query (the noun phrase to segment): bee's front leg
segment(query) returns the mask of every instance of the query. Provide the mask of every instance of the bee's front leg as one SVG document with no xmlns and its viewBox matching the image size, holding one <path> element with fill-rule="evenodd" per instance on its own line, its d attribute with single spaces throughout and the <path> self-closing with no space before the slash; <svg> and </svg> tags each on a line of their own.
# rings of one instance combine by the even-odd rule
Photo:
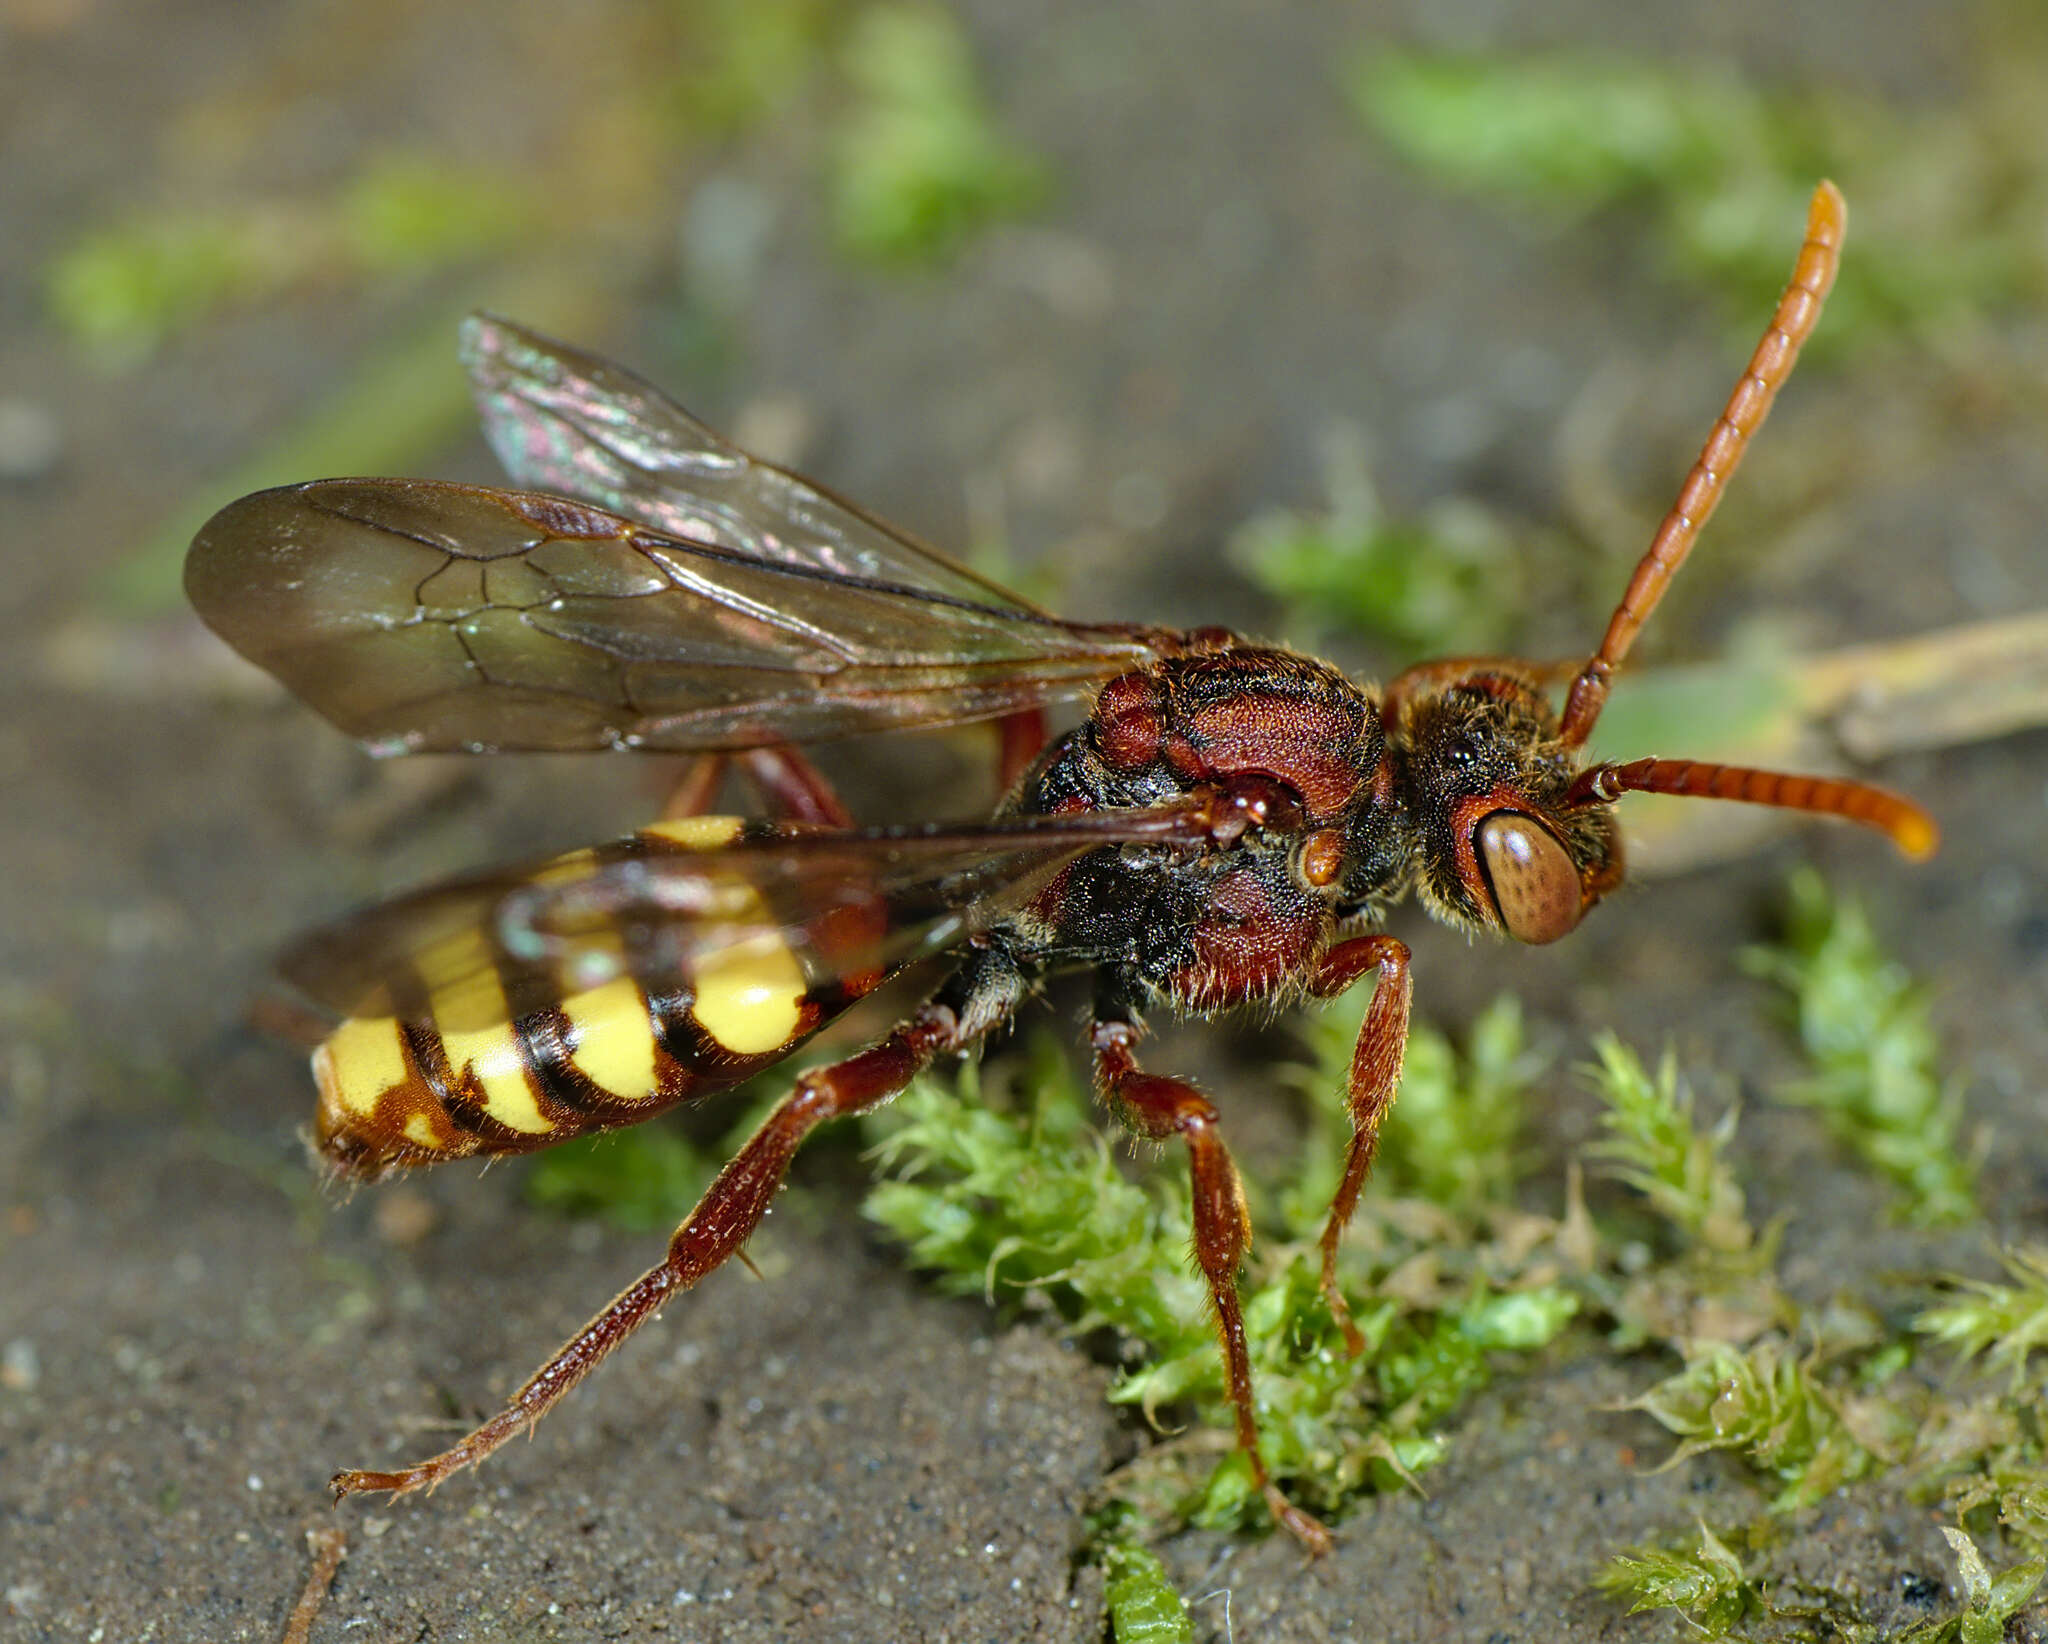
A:
<svg viewBox="0 0 2048 1644">
<path fill-rule="evenodd" d="M 1197 1088 L 1181 1080 L 1142 1072 L 1132 1051 L 1141 1030 L 1130 1013 L 1099 1009 L 1090 1036 L 1099 1088 L 1119 1120 L 1138 1135 L 1162 1142 L 1178 1135 L 1187 1145 L 1193 1179 L 1193 1251 L 1210 1289 L 1239 1443 L 1271 1512 L 1315 1555 L 1331 1550 L 1330 1533 L 1316 1518 L 1287 1500 L 1271 1478 L 1258 1448 L 1258 1431 L 1243 1314 L 1237 1291 L 1238 1272 L 1251 1243 L 1251 1223 L 1239 1176 L 1221 1134 L 1217 1109 Z"/>
<path fill-rule="evenodd" d="M 1369 971 L 1377 971 L 1375 987 L 1355 1049 L 1347 1083 L 1346 1101 L 1354 1129 L 1344 1175 L 1334 1196 L 1321 1239 L 1322 1289 L 1353 1357 L 1366 1346 L 1337 1284 L 1336 1264 L 1343 1233 L 1356 1208 L 1374 1156 L 1380 1125 L 1392 1104 L 1399 1085 L 1409 1027 L 1412 989 L 1408 946 L 1393 937 L 1372 935 L 1344 941 L 1324 953 L 1309 987 L 1318 998 L 1334 998 Z"/>
</svg>

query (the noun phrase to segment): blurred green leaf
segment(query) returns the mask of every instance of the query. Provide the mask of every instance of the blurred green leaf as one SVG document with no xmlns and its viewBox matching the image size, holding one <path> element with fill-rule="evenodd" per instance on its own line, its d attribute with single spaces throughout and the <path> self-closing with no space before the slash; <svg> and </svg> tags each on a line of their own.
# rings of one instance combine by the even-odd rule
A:
<svg viewBox="0 0 2048 1644">
<path fill-rule="evenodd" d="M 1600 203 L 1628 189 L 1673 187 L 1712 176 L 1720 170 L 1731 132 L 1754 131 L 1764 119 L 1759 100 L 1725 75 L 1693 74 L 1685 78 L 1623 58 L 1583 55 L 1504 59 L 1387 53 L 1362 61 L 1351 73 L 1350 90 L 1358 111 L 1417 167 L 1466 190 L 1528 195 L 1581 208 Z"/>
<path fill-rule="evenodd" d="M 1476 504 L 1454 500 L 1439 503 L 1415 518 L 1390 519 L 1381 508 L 1357 431 L 1339 428 L 1325 441 L 1324 472 L 1330 506 L 1319 512 L 1271 510 L 1254 517 L 1232 534 L 1231 559 L 1267 593 L 1287 603 L 1289 630 L 1308 637 L 1353 630 L 1380 637 L 1407 654 L 1437 655 L 1485 652 L 1499 648 L 1522 613 L 1525 555 L 1500 523 Z"/>
<path fill-rule="evenodd" d="M 832 172 L 833 215 L 841 245 L 857 256 L 888 262 L 932 261 L 947 254 L 988 221 L 1029 211 L 1049 192 L 1049 173 L 1044 163 L 1001 135 L 983 103 L 965 36 L 950 12 L 914 2 L 871 6 L 856 21 L 842 59 L 856 97 L 835 138 Z"/>
<path fill-rule="evenodd" d="M 114 567 L 102 590 L 108 603 L 125 613 L 142 616 L 182 605 L 182 567 L 192 536 L 224 502 L 250 492 L 323 474 L 405 471 L 438 443 L 454 438 L 474 421 L 468 386 L 453 358 L 456 324 L 468 303 L 432 314 L 418 326 L 355 360 L 351 375 L 302 420 L 180 505 L 141 548 Z"/>
<path fill-rule="evenodd" d="M 343 244 L 364 269 L 373 273 L 411 273 L 431 270 L 503 245 L 528 224 L 533 214 L 528 200 L 493 174 L 449 164 L 424 153 L 405 151 L 378 156 L 347 184 L 335 205 Z"/>
<path fill-rule="evenodd" d="M 228 303 L 275 287 L 298 261 L 283 239 L 282 226 L 258 213 L 200 213 L 172 215 L 151 211 L 99 226 L 56 257 L 45 275 L 51 317 L 62 331 L 106 368 L 122 369 L 146 359 L 170 334 Z"/>
<path fill-rule="evenodd" d="M 325 197 L 246 201 L 174 214 L 154 207 L 121 215 L 91 230 L 53 259 L 44 276 L 51 317 L 62 331 L 107 369 L 137 366 L 176 332 L 230 305 L 274 297 L 297 287 L 346 276 L 418 276 L 498 247 L 530 221 L 534 212 L 524 193 L 503 177 L 405 150 L 377 156 Z"/>
<path fill-rule="evenodd" d="M 687 129 L 720 137 L 736 133 L 780 107 L 808 80 L 822 61 L 833 9 L 828 0 L 681 0 L 676 9 L 688 49 L 673 92 L 674 105 Z"/>
<path fill-rule="evenodd" d="M 2024 133 L 2048 94 L 2048 60 L 2036 42 L 1985 67 L 1980 93 L 1948 107 L 1902 111 L 1896 104 L 1808 86 L 1761 87 L 1729 68 L 1661 63 L 1594 51 L 1498 57 L 1376 52 L 1346 70 L 1346 86 L 1363 121 L 1418 169 L 1457 189 L 1572 217 L 1626 201 L 1653 213 L 1673 272 L 1721 291 L 1746 330 L 1783 283 L 1807 199 L 1822 176 L 1840 181 L 1851 202 L 1851 250 L 1814 348 L 1821 356 L 1843 352 L 1871 334 L 1930 335 L 1991 307 L 2036 300 L 2048 289 L 2048 245 L 2033 229 L 2048 198 L 2048 151 Z"/>
</svg>

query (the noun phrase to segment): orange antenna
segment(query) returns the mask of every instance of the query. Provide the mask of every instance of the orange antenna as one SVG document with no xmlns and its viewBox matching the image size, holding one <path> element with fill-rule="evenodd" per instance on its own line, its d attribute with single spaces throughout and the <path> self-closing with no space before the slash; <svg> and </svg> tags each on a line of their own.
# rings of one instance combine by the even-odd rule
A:
<svg viewBox="0 0 2048 1644">
<path fill-rule="evenodd" d="M 1627 791 L 1731 800 L 1841 817 L 1884 831 L 1905 855 L 1920 861 L 1932 856 L 1939 843 L 1939 828 L 1931 815 L 1915 802 L 1892 792 L 1853 780 L 1789 774 L 1708 762 L 1646 758 L 1627 763 L 1594 765 L 1579 773 L 1566 796 L 1567 807 L 1611 802 Z"/>
<path fill-rule="evenodd" d="M 1614 673 L 1700 534 L 1815 326 L 1836 275 L 1846 219 L 1844 198 L 1832 182 L 1822 181 L 1812 197 L 1806 235 L 1789 282 L 1768 327 L 1611 618 L 1600 648 L 1573 682 L 1562 717 L 1561 736 L 1567 747 L 1583 745 L 1603 708 Z"/>
</svg>

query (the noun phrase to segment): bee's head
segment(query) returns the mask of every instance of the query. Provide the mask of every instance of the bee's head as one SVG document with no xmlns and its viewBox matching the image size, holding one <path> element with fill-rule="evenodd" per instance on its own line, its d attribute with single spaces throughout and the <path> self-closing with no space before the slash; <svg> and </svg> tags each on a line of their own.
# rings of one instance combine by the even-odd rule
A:
<svg viewBox="0 0 2048 1644">
<path fill-rule="evenodd" d="M 1611 805 L 1630 791 L 1737 800 L 1847 818 L 1883 830 L 1909 857 L 1924 858 L 1936 848 L 1939 830 L 1927 812 L 1912 801 L 1862 783 L 1687 760 L 1642 759 L 1624 763 L 1587 763 L 1583 753 L 1622 661 L 1689 552 L 1816 321 L 1836 272 L 1846 210 L 1834 185 L 1823 182 L 1813 195 L 1805 241 L 1771 324 L 1610 619 L 1598 649 L 1576 673 L 1560 713 L 1553 712 L 1544 690 L 1545 671 L 1509 662 L 1472 659 L 1423 664 L 1391 682 L 1381 707 L 1421 850 L 1419 890 L 1431 911 L 1455 924 L 1501 930 L 1523 942 L 1546 943 L 1566 934 L 1622 876 L 1622 853 Z"/>
<path fill-rule="evenodd" d="M 1545 944 L 1566 935 L 1623 874 L 1620 839 L 1607 804 L 1574 804 L 1570 797 L 1577 761 L 1559 738 L 1556 718 L 1534 674 L 1502 664 L 1395 695 L 1399 715 L 1392 734 L 1399 750 L 1404 798 L 1419 847 L 1418 891 L 1432 914 L 1462 928 L 1497 930 L 1527 944 Z"/>
</svg>

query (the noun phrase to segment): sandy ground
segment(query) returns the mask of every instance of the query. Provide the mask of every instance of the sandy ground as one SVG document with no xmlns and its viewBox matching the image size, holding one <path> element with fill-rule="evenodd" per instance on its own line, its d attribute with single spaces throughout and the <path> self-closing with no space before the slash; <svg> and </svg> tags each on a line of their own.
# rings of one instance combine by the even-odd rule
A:
<svg viewBox="0 0 2048 1644">
<path fill-rule="evenodd" d="M 423 109 L 512 124 L 548 88 L 544 61 L 467 47 L 492 9 L 451 7 L 436 30 L 341 7 L 254 9 L 165 0 L 72 9 L 0 8 L 0 387 L 54 416 L 62 453 L 0 486 L 0 1336 L 14 1369 L 0 1393 L 0 1638 L 31 1640 L 272 1640 L 302 1583 L 333 1468 L 394 1460 L 500 1396 L 595 1304 L 652 1260 L 658 1241 L 554 1221 L 523 1205 L 517 1168 L 412 1183 L 417 1238 L 368 1191 L 337 1207 L 315 1198 L 294 1139 L 311 1097 L 298 1053 L 243 1026 L 268 953 L 291 931 L 383 888 L 629 826 L 651 789 L 624 761 L 429 772 L 416 792 L 297 709 L 236 686 L 185 618 L 151 616 L 78 664 L 52 639 L 104 614 L 100 582 L 153 528 L 342 376 L 384 318 L 374 304 L 319 291 L 191 330 L 127 376 L 84 368 L 40 317 L 37 270 L 118 203 L 189 196 L 207 151 L 189 108 L 233 88 L 304 112 L 306 156 L 365 148 Z M 958 543 L 991 496 L 1018 562 L 1048 568 L 1075 614 L 1271 624 L 1220 545 L 1257 506 L 1318 501 L 1316 444 L 1337 417 L 1366 429 L 1394 503 L 1465 492 L 1538 523 L 1561 517 L 1558 426 L 1600 372 L 1636 397 L 1610 458 L 1620 496 L 1651 517 L 1730 379 L 1742 344 L 1656 269 L 1644 222 L 1624 215 L 1562 234 L 1433 192 L 1361 133 L 1331 87 L 1331 64 L 1358 43 L 1613 44 L 1941 107 L 1969 94 L 1948 6 L 1662 7 L 1580 0 L 1519 21 L 1491 7 L 969 6 L 990 95 L 1010 129 L 1053 161 L 1059 192 L 1037 223 L 984 238 L 947 277 L 877 277 L 827 258 L 791 137 L 769 130 L 707 164 L 795 206 L 775 216 L 707 415 L 801 405 L 811 469 L 939 541 Z M 760 1244 L 767 1283 L 721 1273 L 522 1445 L 427 1503 L 349 1505 L 349 1552 L 313 1640 L 1103 1638 L 1099 1577 L 1078 1564 L 1081 1504 L 1133 1436 L 1101 1398 L 1108 1370 L 975 1304 L 938 1298 L 857 1220 L 860 1171 L 844 1145 L 813 1162 Z M 2048 1061 L 2048 740 L 2038 733 L 1887 768 L 1937 809 L 1949 843 L 1933 866 L 1908 871 L 1874 842 L 1830 831 L 1617 901 L 1570 944 L 1533 955 L 1472 948 L 1411 918 L 1421 1010 L 1452 1025 L 1507 987 L 1573 1061 L 1596 1025 L 1668 1042 L 1746 1104 L 1743 1153 L 1760 1215 L 1792 1214 L 1787 1276 L 1808 1295 L 1930 1263 L 1811 1121 L 1755 1099 L 1792 1061 L 1734 960 L 1798 859 L 1863 888 L 1881 928 L 1933 987 L 1949 1057 L 1994 1139 L 1985 1192 L 1998 1234 L 2040 1236 L 2048 1199 L 2040 1105 Z M 1428 1492 L 1365 1505 L 1313 1571 L 1287 1542 L 1186 1535 L 1165 1550 L 1208 1638 L 1519 1641 L 1684 1636 L 1675 1622 L 1625 1622 L 1585 1582 L 1617 1545 L 1758 1511 L 1735 1467 L 1644 1474 L 1664 1442 L 1650 1422 L 1609 1409 L 1657 1371 L 1596 1356 L 1504 1383 L 1460 1416 Z M 1804 448 L 1841 470 L 1787 556 L 1742 538 L 1740 503 L 1655 635 L 1660 657 L 1703 657 L 1760 605 L 1823 647 L 2048 604 L 2039 396 L 1955 404 L 1952 382 L 1907 350 L 1805 381 L 1772 426 L 1759 492 L 1796 481 Z M 1880 1496 L 1824 1506 L 1795 1527 L 1800 1565 L 1906 1625 L 1912 1576 L 1949 1576 L 1931 1512 Z M 1204 1029 L 1160 1052 L 1256 1111 L 1259 1067 L 1227 1029 Z M 1526 644 L 1542 652 L 1583 643 L 1601 603 L 1567 578 L 1531 597 Z M 667 376 L 654 281 L 592 342 Z M 1587 1131 L 1584 1096 L 1560 1073 L 1542 1098 L 1550 1163 Z M 361 102 L 321 74 L 314 44 L 332 27 Z M 891 758 L 858 759 L 863 805 L 890 804 Z M 474 442 L 420 467 L 483 478 Z"/>
</svg>

